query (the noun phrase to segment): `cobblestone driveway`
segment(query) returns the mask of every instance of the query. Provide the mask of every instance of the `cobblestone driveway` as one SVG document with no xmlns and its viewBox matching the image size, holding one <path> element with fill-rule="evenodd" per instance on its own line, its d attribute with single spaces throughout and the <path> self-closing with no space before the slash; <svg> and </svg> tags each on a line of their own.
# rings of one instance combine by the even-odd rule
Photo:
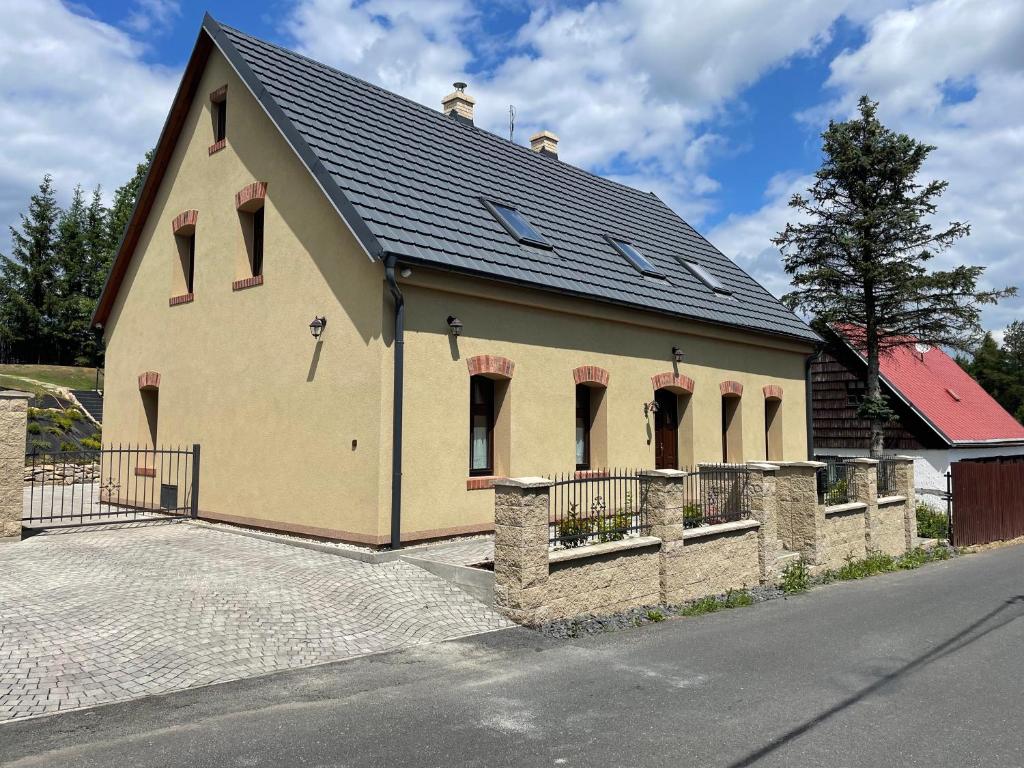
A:
<svg viewBox="0 0 1024 768">
<path fill-rule="evenodd" d="M 493 611 L 433 575 L 403 561 L 372 565 L 337 556 L 180 523 L 160 523 L 127 529 L 62 532 L 37 536 L 24 542 L 0 546 L 0 721 L 139 697 L 502 628 L 509 625 Z"/>
</svg>

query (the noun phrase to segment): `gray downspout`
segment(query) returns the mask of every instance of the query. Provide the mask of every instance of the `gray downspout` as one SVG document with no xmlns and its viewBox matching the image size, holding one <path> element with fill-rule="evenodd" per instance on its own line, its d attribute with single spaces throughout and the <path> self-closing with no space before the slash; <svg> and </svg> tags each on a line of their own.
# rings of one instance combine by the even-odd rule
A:
<svg viewBox="0 0 1024 768">
<path fill-rule="evenodd" d="M 808 460 L 814 460 L 814 435 L 813 412 L 813 390 L 812 367 L 813 362 L 823 353 L 823 346 L 818 346 L 813 353 L 808 356 L 805 361 L 805 408 L 806 432 Z"/>
<path fill-rule="evenodd" d="M 403 421 L 404 363 L 404 334 L 405 304 L 404 297 L 395 278 L 395 256 L 388 256 L 385 266 L 386 279 L 395 304 L 393 403 L 391 494 L 391 521 L 390 544 L 392 550 L 401 549 L 402 471 Z"/>
</svg>

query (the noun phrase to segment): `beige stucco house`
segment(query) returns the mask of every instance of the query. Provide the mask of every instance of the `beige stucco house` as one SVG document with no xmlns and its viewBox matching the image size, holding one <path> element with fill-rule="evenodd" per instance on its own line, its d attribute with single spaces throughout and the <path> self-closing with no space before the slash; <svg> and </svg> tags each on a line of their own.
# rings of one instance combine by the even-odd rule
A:
<svg viewBox="0 0 1024 768">
<path fill-rule="evenodd" d="M 805 382 L 807 360 L 817 339 L 813 332 L 653 195 L 602 179 L 557 159 L 557 137 L 544 131 L 526 148 L 472 125 L 473 99 L 459 86 L 436 111 L 227 27 L 206 17 L 158 145 L 152 165 L 96 313 L 107 340 L 105 442 L 151 445 L 202 444 L 200 514 L 211 519 L 377 545 L 484 531 L 493 528 L 493 478 L 627 467 L 677 467 L 702 462 L 804 459 L 807 454 Z"/>
</svg>

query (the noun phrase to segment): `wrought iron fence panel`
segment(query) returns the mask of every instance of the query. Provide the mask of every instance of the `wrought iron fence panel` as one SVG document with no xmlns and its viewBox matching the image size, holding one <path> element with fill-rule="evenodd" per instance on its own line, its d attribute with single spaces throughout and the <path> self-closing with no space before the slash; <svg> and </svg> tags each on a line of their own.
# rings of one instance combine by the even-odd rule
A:
<svg viewBox="0 0 1024 768">
<path fill-rule="evenodd" d="M 748 519 L 751 511 L 749 491 L 749 472 L 744 464 L 703 464 L 688 470 L 684 480 L 684 500 L 682 512 L 684 527 L 693 528 Z"/>
<path fill-rule="evenodd" d="M 819 468 L 816 474 L 818 502 L 827 506 L 833 506 L 848 503 L 851 497 L 851 486 L 853 482 L 853 466 L 842 459 L 828 459 L 825 467 Z"/>
<path fill-rule="evenodd" d="M 549 544 L 553 549 L 572 548 L 594 543 L 602 543 L 621 540 L 628 536 L 647 535 L 651 529 L 648 519 L 648 492 L 650 480 L 634 470 L 609 469 L 569 473 L 552 477 L 553 482 L 549 494 Z"/>
<path fill-rule="evenodd" d="M 892 458 L 883 458 L 877 463 L 877 493 L 879 497 L 895 495 L 897 488 L 897 483 L 896 472 L 897 464 Z"/>
<path fill-rule="evenodd" d="M 26 455 L 26 476 L 22 525 L 29 529 L 116 523 L 198 516 L 198 500 L 200 450 L 198 445 L 174 448 L 152 448 L 128 445 L 88 450 L 30 453 Z"/>
</svg>

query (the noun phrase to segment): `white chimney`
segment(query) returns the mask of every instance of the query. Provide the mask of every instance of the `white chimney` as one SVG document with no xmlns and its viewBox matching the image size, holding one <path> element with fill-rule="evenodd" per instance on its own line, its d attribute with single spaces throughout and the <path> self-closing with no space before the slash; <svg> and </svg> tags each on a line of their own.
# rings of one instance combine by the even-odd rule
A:
<svg viewBox="0 0 1024 768">
<path fill-rule="evenodd" d="M 550 131 L 543 130 L 530 137 L 531 150 L 557 157 L 559 137 Z"/>
<path fill-rule="evenodd" d="M 462 82 L 456 82 L 452 85 L 456 90 L 442 99 L 442 111 L 449 116 L 473 124 L 473 118 L 475 99 L 471 96 L 465 93 L 466 83 Z"/>
</svg>

